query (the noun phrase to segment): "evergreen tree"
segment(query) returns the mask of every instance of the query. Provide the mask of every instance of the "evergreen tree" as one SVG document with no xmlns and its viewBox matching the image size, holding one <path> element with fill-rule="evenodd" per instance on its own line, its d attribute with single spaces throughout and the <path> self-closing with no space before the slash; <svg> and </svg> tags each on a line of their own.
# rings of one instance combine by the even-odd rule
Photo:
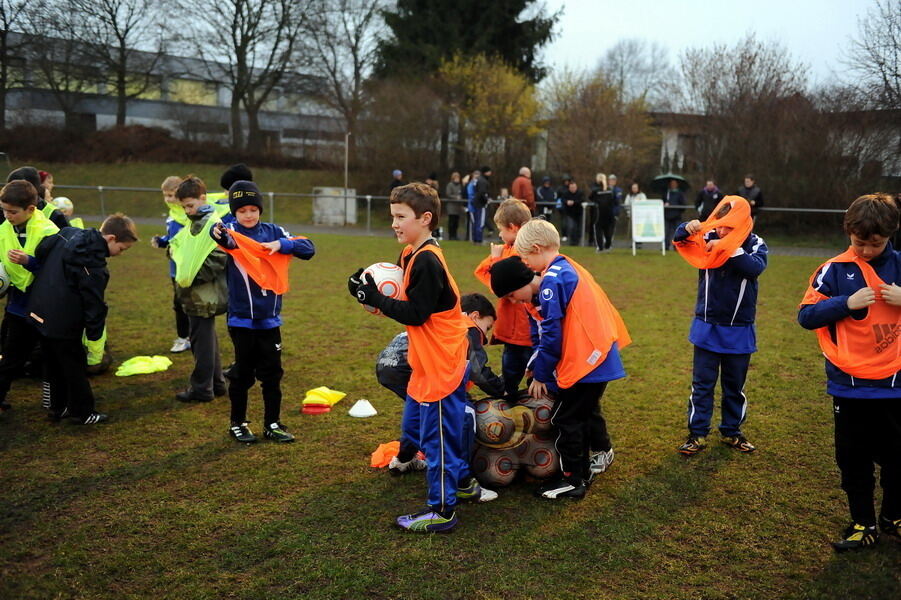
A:
<svg viewBox="0 0 901 600">
<path fill-rule="evenodd" d="M 553 38 L 553 28 L 559 17 L 559 12 L 548 15 L 541 4 L 533 0 L 398 0 L 396 9 L 383 11 L 383 18 L 392 35 L 380 43 L 376 73 L 380 77 L 414 77 L 434 74 L 442 63 L 456 55 L 470 56 L 481 55 L 498 57 L 536 84 L 547 72 L 537 59 L 538 50 Z"/>
</svg>

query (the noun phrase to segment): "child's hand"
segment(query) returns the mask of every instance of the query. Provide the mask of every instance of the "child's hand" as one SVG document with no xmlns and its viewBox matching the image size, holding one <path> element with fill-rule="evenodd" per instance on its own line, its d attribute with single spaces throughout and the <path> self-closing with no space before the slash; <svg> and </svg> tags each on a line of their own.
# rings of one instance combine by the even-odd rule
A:
<svg viewBox="0 0 901 600">
<path fill-rule="evenodd" d="M 269 255 L 272 255 L 280 250 L 281 246 L 280 240 L 276 240 L 274 241 L 261 243 L 260 245 L 269 250 Z"/>
<path fill-rule="evenodd" d="M 493 258 L 499 258 L 501 257 L 504 246 L 503 244 L 496 244 L 492 243 L 490 246 L 490 256 Z"/>
<path fill-rule="evenodd" d="M 381 300 L 384 296 L 379 290 L 371 273 L 366 273 L 364 277 L 364 282 L 356 289 L 356 297 L 359 303 L 376 308 L 380 308 Z"/>
<path fill-rule="evenodd" d="M 686 225 L 685 229 L 689 234 L 693 234 L 698 233 L 701 229 L 701 224 L 699 220 L 695 219 L 696 220 L 689 221 Z"/>
<path fill-rule="evenodd" d="M 29 257 L 26 253 L 21 250 L 16 249 L 12 249 L 8 251 L 8 257 L 10 261 L 16 264 L 22 265 L 26 265 L 29 261 Z"/>
<path fill-rule="evenodd" d="M 721 241 L 720 239 L 712 239 L 707 242 L 705 247 L 708 252 L 712 251 Z"/>
<path fill-rule="evenodd" d="M 150 241 L 151 246 L 154 248 L 159 248 L 159 237 L 161 236 L 153 236 Z"/>
<path fill-rule="evenodd" d="M 875 303 L 876 299 L 876 291 L 869 287 L 864 287 L 848 297 L 847 304 L 849 309 L 854 310 L 859 310 L 867 307 Z"/>
<path fill-rule="evenodd" d="M 547 386 L 543 383 L 533 379 L 533 380 L 529 387 L 529 393 L 532 397 L 537 399 L 548 398 Z"/>
<path fill-rule="evenodd" d="M 893 284 L 884 284 L 880 286 L 880 297 L 885 300 L 887 304 L 895 306 L 901 306 L 901 287 Z"/>
<path fill-rule="evenodd" d="M 364 269 L 360 267 L 357 271 L 348 278 L 348 291 L 352 297 L 356 298 L 357 290 L 362 284 L 362 277 Z"/>
</svg>

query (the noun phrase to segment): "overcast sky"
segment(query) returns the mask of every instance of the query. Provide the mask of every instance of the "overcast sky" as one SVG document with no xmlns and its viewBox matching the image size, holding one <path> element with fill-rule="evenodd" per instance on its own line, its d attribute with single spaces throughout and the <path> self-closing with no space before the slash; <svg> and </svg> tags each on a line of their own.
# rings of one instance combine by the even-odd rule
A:
<svg viewBox="0 0 901 600">
<path fill-rule="evenodd" d="M 842 73 L 843 67 L 839 61 L 850 37 L 856 33 L 858 17 L 863 17 L 874 4 L 872 0 L 545 0 L 550 13 L 562 7 L 564 11 L 557 27 L 558 37 L 544 52 L 544 64 L 553 67 L 592 68 L 608 48 L 622 38 L 642 38 L 659 42 L 669 50 L 671 61 L 677 65 L 680 52 L 689 47 L 708 46 L 714 43 L 730 43 L 753 30 L 762 41 L 777 40 L 784 44 L 795 59 L 809 65 L 812 80 L 823 83 Z"/>
</svg>

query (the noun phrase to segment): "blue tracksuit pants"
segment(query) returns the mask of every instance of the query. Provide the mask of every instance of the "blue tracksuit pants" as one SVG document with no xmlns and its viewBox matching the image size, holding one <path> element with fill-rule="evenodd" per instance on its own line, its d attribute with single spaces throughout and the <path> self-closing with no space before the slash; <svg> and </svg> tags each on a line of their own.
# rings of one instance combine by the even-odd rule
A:
<svg viewBox="0 0 901 600">
<path fill-rule="evenodd" d="M 469 475 L 469 441 L 473 436 L 471 419 L 467 428 L 467 406 L 466 385 L 469 373 L 468 368 L 459 386 L 452 394 L 437 402 L 419 403 L 407 396 L 402 424 L 403 436 L 412 439 L 418 439 L 420 449 L 426 454 L 428 491 L 427 503 L 432 509 L 442 511 L 452 509 L 456 504 L 456 492 L 461 481 Z"/>
<path fill-rule="evenodd" d="M 705 436 L 709 433 L 713 411 L 715 386 L 719 376 L 722 392 L 720 433 L 724 436 L 736 436 L 741 434 L 740 428 L 746 417 L 747 400 L 743 392 L 750 360 L 750 354 L 729 354 L 713 352 L 694 346 L 694 355 L 692 388 L 688 406 L 688 428 L 692 435 Z"/>
<path fill-rule="evenodd" d="M 471 242 L 480 243 L 483 241 L 483 231 L 485 224 L 485 207 L 479 207 L 471 206 L 469 214 L 471 230 Z"/>
</svg>

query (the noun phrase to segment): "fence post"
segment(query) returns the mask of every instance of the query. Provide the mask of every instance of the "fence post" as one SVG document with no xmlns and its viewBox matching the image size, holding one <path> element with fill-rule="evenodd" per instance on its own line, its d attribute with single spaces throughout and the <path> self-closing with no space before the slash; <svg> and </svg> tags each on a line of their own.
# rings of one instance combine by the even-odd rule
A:
<svg viewBox="0 0 901 600">
<path fill-rule="evenodd" d="M 101 220 L 103 220 L 106 216 L 105 202 L 104 195 L 104 186 L 98 186 L 97 188 L 99 193 Z"/>
<path fill-rule="evenodd" d="M 367 229 L 366 227 L 367 234 L 371 235 L 371 202 L 372 198 L 371 194 L 366 196 L 367 206 Z"/>
<path fill-rule="evenodd" d="M 275 222 L 274 205 L 274 192 L 268 192 L 269 200 L 269 216 L 270 222 Z"/>
</svg>

